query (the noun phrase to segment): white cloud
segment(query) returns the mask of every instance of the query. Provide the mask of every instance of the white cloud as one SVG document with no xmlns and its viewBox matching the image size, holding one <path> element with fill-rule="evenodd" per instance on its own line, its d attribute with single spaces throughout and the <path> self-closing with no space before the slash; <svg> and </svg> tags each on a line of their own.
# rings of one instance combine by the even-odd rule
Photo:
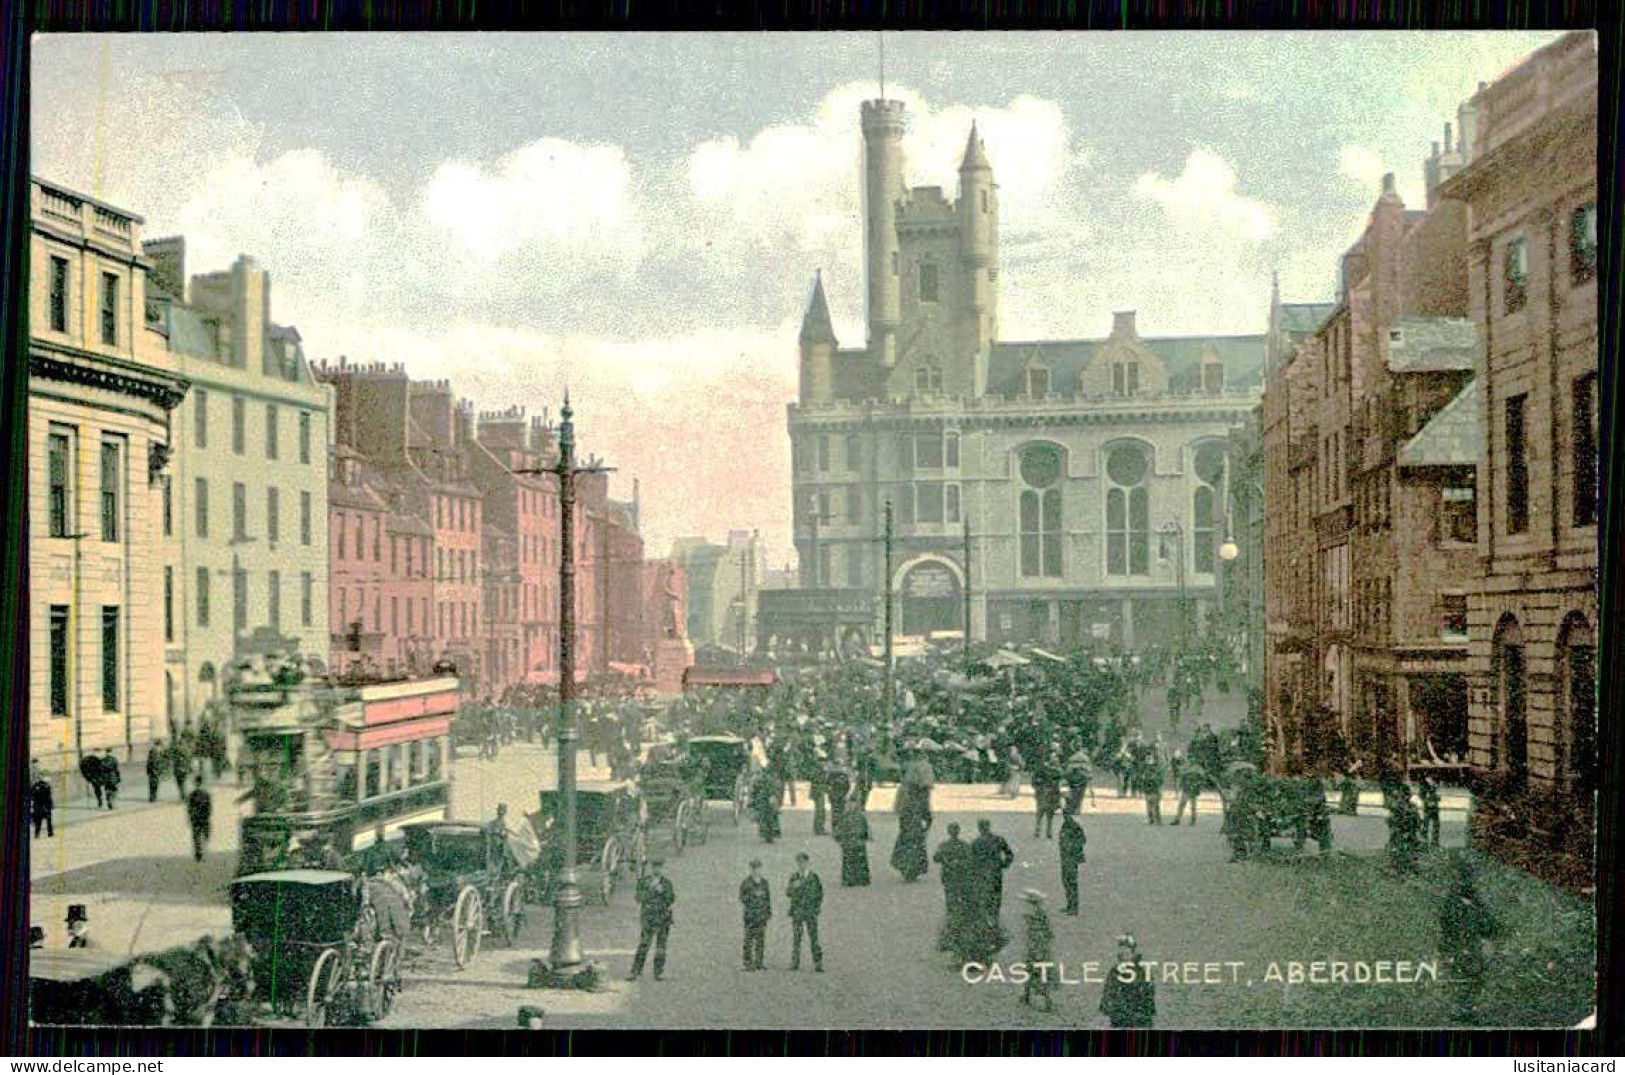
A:
<svg viewBox="0 0 1625 1075">
<path fill-rule="evenodd" d="M 205 272 L 224 268 L 240 254 L 250 254 L 271 272 L 275 285 L 273 299 L 294 300 L 300 310 L 331 305 L 341 309 L 380 300 L 383 296 L 368 293 L 377 277 L 369 263 L 390 249 L 395 229 L 393 208 L 381 186 L 369 179 L 341 172 L 318 151 L 300 148 L 262 161 L 250 155 L 226 156 L 194 182 L 173 214 L 177 229 L 188 241 L 188 271 Z"/>
<path fill-rule="evenodd" d="M 1237 177 L 1230 165 L 1215 153 L 1199 148 L 1191 152 L 1180 175 L 1172 180 L 1150 172 L 1142 174 L 1134 184 L 1133 192 L 1136 197 L 1159 203 L 1176 224 L 1186 227 L 1205 227 L 1246 241 L 1257 242 L 1267 239 L 1273 232 L 1277 215 L 1275 207 L 1263 201 L 1240 194 L 1237 189 Z"/>
<path fill-rule="evenodd" d="M 478 259 L 493 260 L 520 248 L 535 245 L 558 252 L 601 249 L 615 243 L 614 250 L 624 251 L 637 226 L 630 163 L 619 146 L 583 146 L 555 138 L 544 138 L 509 153 L 490 166 L 466 160 L 445 161 L 436 169 L 423 192 L 422 208 L 430 225 Z"/>
<path fill-rule="evenodd" d="M 1380 190 L 1381 179 L 1387 170 L 1380 156 L 1365 146 L 1352 144 L 1341 147 L 1338 158 L 1338 170 L 1340 175 L 1352 180 L 1370 192 L 1374 198 Z"/>
</svg>

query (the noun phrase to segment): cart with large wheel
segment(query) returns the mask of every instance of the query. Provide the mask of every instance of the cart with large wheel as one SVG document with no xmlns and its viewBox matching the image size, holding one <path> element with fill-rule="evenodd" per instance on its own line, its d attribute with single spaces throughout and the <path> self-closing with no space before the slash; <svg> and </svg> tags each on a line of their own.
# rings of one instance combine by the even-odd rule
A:
<svg viewBox="0 0 1625 1075">
<path fill-rule="evenodd" d="M 646 814 L 637 786 L 628 781 L 594 782 L 579 782 L 576 791 L 576 850 L 574 867 L 588 870 L 591 876 L 580 880 L 582 889 L 593 888 L 606 906 L 624 879 L 638 880 L 647 857 Z M 537 901 L 547 901 L 564 867 L 564 837 L 560 798 L 557 789 L 544 789 L 539 792 L 539 811 L 528 818 L 539 840 L 541 851 L 534 872 Z"/>
<path fill-rule="evenodd" d="M 739 825 L 747 808 L 751 774 L 751 756 L 748 742 L 740 737 L 719 735 L 692 738 L 687 745 L 687 754 L 703 772 L 700 792 L 702 800 L 730 802 L 734 824 Z"/>
<path fill-rule="evenodd" d="M 703 774 L 687 756 L 647 762 L 639 774 L 639 788 L 646 809 L 647 829 L 651 838 L 669 841 L 671 853 L 679 856 L 687 845 L 705 842 L 708 828 L 703 791 Z"/>
<path fill-rule="evenodd" d="M 448 939 L 453 959 L 459 969 L 466 967 L 479 955 L 486 932 L 492 932 L 510 947 L 516 944 L 525 918 L 526 865 L 516 861 L 509 834 L 472 822 L 444 821 L 403 826 L 407 855 L 421 878 L 413 907 L 413 925 L 422 937 L 426 950 L 438 947 L 443 938 Z"/>
<path fill-rule="evenodd" d="M 253 874 L 233 881 L 230 889 L 233 929 L 251 945 L 255 992 L 273 1016 L 301 1020 L 306 1026 L 373 1023 L 387 1015 L 400 988 L 401 941 L 380 933 L 377 915 L 371 912 L 361 877 L 342 871 L 300 869 Z"/>
</svg>

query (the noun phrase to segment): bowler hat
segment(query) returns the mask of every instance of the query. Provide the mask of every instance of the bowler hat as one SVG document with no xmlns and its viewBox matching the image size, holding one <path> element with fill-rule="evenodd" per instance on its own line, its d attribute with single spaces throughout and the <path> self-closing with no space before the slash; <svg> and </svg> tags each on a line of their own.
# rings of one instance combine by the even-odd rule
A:
<svg viewBox="0 0 1625 1075">
<path fill-rule="evenodd" d="M 88 917 L 85 905 L 81 904 L 70 905 L 67 913 L 66 922 L 70 924 L 77 922 L 84 922 L 88 921 Z"/>
</svg>

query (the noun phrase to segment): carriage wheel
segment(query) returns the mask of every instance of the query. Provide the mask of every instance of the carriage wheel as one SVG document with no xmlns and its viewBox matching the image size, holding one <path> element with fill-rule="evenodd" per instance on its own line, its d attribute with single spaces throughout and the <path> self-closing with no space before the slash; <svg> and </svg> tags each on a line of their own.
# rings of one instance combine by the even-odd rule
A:
<svg viewBox="0 0 1625 1075">
<path fill-rule="evenodd" d="M 619 877 L 622 861 L 622 850 L 619 840 L 611 836 L 606 842 L 599 856 L 600 876 L 600 892 L 603 902 L 607 906 L 610 902 Z"/>
<path fill-rule="evenodd" d="M 501 900 L 501 916 L 499 920 L 499 928 L 503 941 L 508 947 L 517 945 L 524 918 L 524 905 L 522 887 L 518 880 L 511 880 L 505 888 Z"/>
<path fill-rule="evenodd" d="M 452 928 L 453 954 L 458 968 L 464 968 L 478 956 L 486 924 L 483 902 L 477 889 L 470 885 L 464 885 L 460 893 L 453 913 Z"/>
<path fill-rule="evenodd" d="M 399 988 L 399 948 L 393 940 L 381 939 L 373 946 L 365 987 L 365 1014 L 369 1023 L 375 1022 L 386 1016 L 392 1007 L 395 995 Z"/>
<path fill-rule="evenodd" d="M 687 829 L 690 819 L 691 805 L 689 801 L 685 799 L 678 804 L 673 823 L 672 840 L 674 854 L 681 855 L 687 841 Z"/>
<path fill-rule="evenodd" d="M 327 1026 L 332 1017 L 335 1001 L 340 989 L 348 975 L 346 965 L 340 958 L 337 950 L 330 948 L 324 950 L 313 967 L 307 987 L 305 1011 L 305 1024 L 311 1028 L 321 1028 Z"/>
</svg>

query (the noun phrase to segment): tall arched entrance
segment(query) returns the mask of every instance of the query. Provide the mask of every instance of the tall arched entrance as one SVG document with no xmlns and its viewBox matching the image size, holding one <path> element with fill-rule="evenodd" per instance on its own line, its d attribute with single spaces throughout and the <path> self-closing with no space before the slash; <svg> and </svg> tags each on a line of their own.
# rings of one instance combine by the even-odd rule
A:
<svg viewBox="0 0 1625 1075">
<path fill-rule="evenodd" d="M 905 566 L 899 578 L 898 593 L 901 635 L 919 636 L 938 631 L 957 631 L 962 629 L 963 611 L 962 589 L 957 565 L 933 556 Z"/>
</svg>

